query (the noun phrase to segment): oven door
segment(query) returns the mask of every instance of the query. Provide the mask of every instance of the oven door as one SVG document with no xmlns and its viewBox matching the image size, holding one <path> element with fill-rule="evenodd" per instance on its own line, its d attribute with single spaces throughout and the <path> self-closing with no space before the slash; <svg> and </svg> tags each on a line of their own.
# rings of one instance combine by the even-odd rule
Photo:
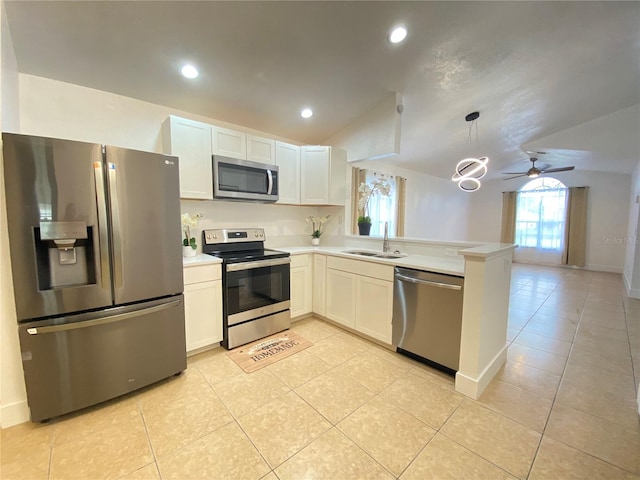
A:
<svg viewBox="0 0 640 480">
<path fill-rule="evenodd" d="M 290 305 L 290 257 L 229 264 L 226 265 L 225 286 L 225 299 L 226 323 L 227 327 L 253 319 L 289 309 Z"/>
</svg>

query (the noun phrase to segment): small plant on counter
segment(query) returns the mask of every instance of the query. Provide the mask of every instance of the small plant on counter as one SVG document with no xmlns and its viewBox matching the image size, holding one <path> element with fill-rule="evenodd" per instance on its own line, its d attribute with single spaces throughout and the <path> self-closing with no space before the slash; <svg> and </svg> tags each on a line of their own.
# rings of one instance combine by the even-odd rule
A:
<svg viewBox="0 0 640 480">
<path fill-rule="evenodd" d="M 196 238 L 191 235 L 191 229 L 197 227 L 199 220 L 203 218 L 203 214 L 199 213 L 192 215 L 188 213 L 183 213 L 181 216 L 181 221 L 183 229 L 184 238 L 183 239 L 183 246 L 187 247 L 191 246 L 194 251 L 197 247 L 197 243 Z"/>
<path fill-rule="evenodd" d="M 320 238 L 322 231 L 322 225 L 327 222 L 331 215 L 321 217 L 313 216 L 308 216 L 306 219 L 307 223 L 312 223 L 312 238 Z"/>
</svg>

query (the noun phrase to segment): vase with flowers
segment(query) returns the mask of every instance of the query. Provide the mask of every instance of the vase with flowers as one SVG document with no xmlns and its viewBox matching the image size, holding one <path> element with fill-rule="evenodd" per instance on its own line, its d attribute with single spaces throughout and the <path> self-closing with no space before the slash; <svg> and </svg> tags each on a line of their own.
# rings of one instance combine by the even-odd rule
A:
<svg viewBox="0 0 640 480">
<path fill-rule="evenodd" d="M 191 257 L 196 255 L 197 243 L 196 238 L 192 234 L 192 229 L 197 227 L 199 221 L 204 215 L 200 213 L 193 215 L 184 212 L 181 216 L 181 220 L 183 231 L 183 235 L 184 237 L 182 241 L 183 249 L 183 257 Z"/>
<path fill-rule="evenodd" d="M 322 225 L 326 223 L 330 217 L 329 215 L 325 216 L 308 216 L 306 219 L 307 223 L 312 223 L 312 239 L 311 243 L 316 246 L 319 245 L 320 239 L 322 232 Z"/>
<path fill-rule="evenodd" d="M 391 187 L 387 179 L 382 175 L 370 184 L 362 182 L 359 187 L 359 196 L 358 207 L 360 215 L 357 221 L 360 236 L 361 235 L 369 235 L 372 223 L 369 213 L 370 201 L 373 196 L 381 195 L 384 196 L 389 196 L 390 194 Z"/>
</svg>

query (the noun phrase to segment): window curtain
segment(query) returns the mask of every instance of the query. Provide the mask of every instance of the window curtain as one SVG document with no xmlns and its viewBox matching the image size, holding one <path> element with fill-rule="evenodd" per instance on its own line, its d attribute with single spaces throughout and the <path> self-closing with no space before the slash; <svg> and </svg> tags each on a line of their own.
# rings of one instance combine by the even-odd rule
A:
<svg viewBox="0 0 640 480">
<path fill-rule="evenodd" d="M 352 167 L 352 175 L 351 198 L 352 213 L 351 230 L 352 234 L 357 235 L 359 232 L 357 222 L 358 216 L 360 216 L 360 211 L 358 207 L 359 196 L 359 192 L 358 190 L 361 183 L 366 182 L 367 170 L 354 167 Z"/>
<path fill-rule="evenodd" d="M 500 241 L 503 243 L 514 243 L 515 237 L 516 212 L 517 198 L 517 192 L 513 191 L 509 192 L 503 192 L 502 222 L 501 225 L 501 234 Z"/>
<path fill-rule="evenodd" d="M 396 179 L 397 205 L 396 224 L 396 237 L 404 237 L 405 233 L 405 215 L 406 193 L 406 178 L 401 177 L 397 176 Z"/>
<path fill-rule="evenodd" d="M 588 187 L 569 187 L 566 214 L 564 244 L 564 248 L 562 256 L 562 263 L 568 265 L 573 265 L 583 267 L 585 266 L 586 252 L 586 231 L 587 219 L 588 197 Z"/>
</svg>

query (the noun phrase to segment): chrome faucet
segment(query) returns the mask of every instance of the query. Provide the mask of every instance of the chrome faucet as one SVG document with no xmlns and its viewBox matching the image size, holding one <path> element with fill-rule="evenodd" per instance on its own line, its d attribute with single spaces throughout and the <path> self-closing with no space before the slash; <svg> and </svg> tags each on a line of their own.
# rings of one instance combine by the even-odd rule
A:
<svg viewBox="0 0 640 480">
<path fill-rule="evenodd" d="M 383 252 L 388 252 L 390 249 L 388 234 L 388 222 L 385 222 L 384 226 L 384 230 L 383 247 L 382 246 Z"/>
</svg>

